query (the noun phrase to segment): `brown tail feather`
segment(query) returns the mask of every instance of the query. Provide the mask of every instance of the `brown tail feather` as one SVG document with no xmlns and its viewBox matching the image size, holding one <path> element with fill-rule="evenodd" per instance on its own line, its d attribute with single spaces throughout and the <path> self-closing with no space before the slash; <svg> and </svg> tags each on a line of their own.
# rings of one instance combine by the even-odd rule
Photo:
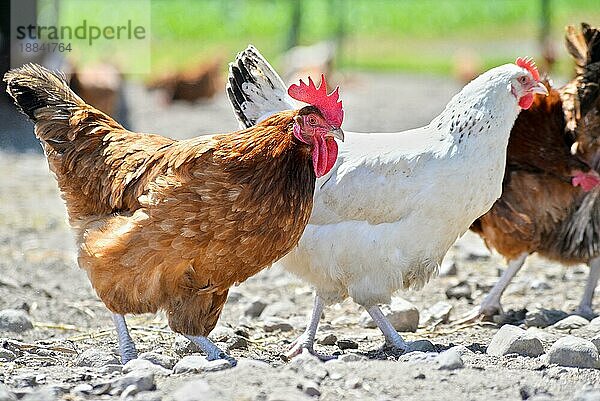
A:
<svg viewBox="0 0 600 401">
<path fill-rule="evenodd" d="M 28 116 L 36 125 L 36 135 L 43 141 L 61 154 L 77 136 L 84 135 L 97 135 L 108 131 L 96 128 L 121 129 L 124 128 L 111 118 L 93 107 L 88 105 L 70 89 L 62 73 L 53 72 L 37 64 L 28 64 L 22 67 L 12 70 L 5 74 L 4 79 L 7 85 L 7 91 L 14 100 L 19 110 Z"/>
</svg>

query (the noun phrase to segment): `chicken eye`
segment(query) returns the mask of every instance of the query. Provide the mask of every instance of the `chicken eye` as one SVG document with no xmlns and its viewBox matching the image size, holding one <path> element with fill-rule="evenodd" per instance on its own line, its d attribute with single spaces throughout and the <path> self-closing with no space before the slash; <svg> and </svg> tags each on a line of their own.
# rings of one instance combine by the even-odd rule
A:
<svg viewBox="0 0 600 401">
<path fill-rule="evenodd" d="M 522 76 L 518 79 L 519 83 L 523 84 L 527 83 L 528 80 L 526 76 Z"/>
<path fill-rule="evenodd" d="M 308 121 L 309 124 L 312 125 L 316 125 L 317 123 L 316 118 L 313 116 L 309 116 Z"/>
</svg>

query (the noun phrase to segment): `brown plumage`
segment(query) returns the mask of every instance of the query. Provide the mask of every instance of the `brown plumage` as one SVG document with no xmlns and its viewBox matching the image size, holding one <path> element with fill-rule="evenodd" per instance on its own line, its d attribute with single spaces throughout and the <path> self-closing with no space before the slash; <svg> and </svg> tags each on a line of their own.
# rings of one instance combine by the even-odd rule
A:
<svg viewBox="0 0 600 401">
<path fill-rule="evenodd" d="M 86 270 L 96 292 L 111 311 L 118 314 L 166 311 L 171 329 L 187 335 L 205 336 L 214 328 L 231 285 L 240 283 L 283 256 L 297 244 L 311 213 L 315 178 L 311 154 L 312 146 L 297 139 L 291 132 L 295 117 L 321 113 L 315 106 L 278 113 L 255 127 L 238 132 L 178 141 L 157 135 L 143 134 L 127 131 L 107 115 L 86 104 L 69 89 L 62 77 L 33 64 L 8 72 L 5 78 L 9 92 L 21 110 L 35 122 L 35 132 L 43 144 L 50 168 L 56 176 L 79 246 L 79 266 Z"/>
<path fill-rule="evenodd" d="M 542 256 L 567 264 L 587 263 L 600 255 L 600 204 L 598 200 L 599 188 L 586 192 L 572 182 L 579 171 L 594 175 L 592 167 L 599 168 L 599 154 L 597 139 L 600 135 L 600 103 L 598 86 L 600 82 L 600 31 L 582 23 L 582 33 L 577 32 L 574 27 L 568 27 L 566 41 L 567 47 L 577 63 L 577 76 L 561 89 L 552 89 L 548 83 L 549 97 L 537 96 L 531 108 L 520 113 L 511 132 L 508 146 L 507 161 L 502 194 L 489 212 L 474 222 L 471 229 L 479 234 L 490 248 L 494 248 L 510 261 L 518 260 L 519 256 L 537 252 Z M 505 287 L 501 286 L 492 290 L 492 295 L 485 300 L 481 310 L 486 314 L 496 313 L 500 308 L 499 298 Z"/>
</svg>

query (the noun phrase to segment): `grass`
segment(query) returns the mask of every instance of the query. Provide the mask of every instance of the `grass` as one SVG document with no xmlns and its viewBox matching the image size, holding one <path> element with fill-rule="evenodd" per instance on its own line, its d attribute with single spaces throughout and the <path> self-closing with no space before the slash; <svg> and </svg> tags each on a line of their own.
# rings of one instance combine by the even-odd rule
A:
<svg viewBox="0 0 600 401">
<path fill-rule="evenodd" d="M 156 74 L 164 70 L 184 68 L 192 63 L 218 56 L 228 61 L 249 43 L 253 43 L 277 65 L 278 57 L 288 46 L 294 3 L 299 1 L 302 8 L 302 20 L 299 31 L 299 43 L 306 44 L 342 35 L 344 44 L 337 63 L 341 68 L 354 69 L 413 71 L 444 74 L 451 72 L 456 54 L 464 50 L 474 49 L 486 67 L 505 62 L 516 55 L 527 54 L 537 50 L 536 44 L 540 28 L 540 0 L 198 0 L 152 0 L 151 5 L 151 72 Z M 565 25 L 586 21 L 600 26 L 600 10 L 597 0 L 551 0 L 551 35 L 559 42 Z M 66 21 L 80 18 L 77 13 L 60 11 Z M 561 53 L 563 60 L 560 65 L 570 69 L 565 54 Z M 74 0 L 62 0 L 66 4 Z"/>
</svg>

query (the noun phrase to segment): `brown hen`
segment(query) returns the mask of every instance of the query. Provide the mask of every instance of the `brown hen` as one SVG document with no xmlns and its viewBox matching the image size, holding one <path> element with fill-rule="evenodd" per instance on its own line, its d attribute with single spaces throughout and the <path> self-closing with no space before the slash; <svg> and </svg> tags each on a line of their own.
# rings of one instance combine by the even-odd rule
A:
<svg viewBox="0 0 600 401">
<path fill-rule="evenodd" d="M 490 211 L 474 222 L 471 228 L 483 238 L 488 247 L 495 249 L 508 260 L 508 268 L 481 304 L 478 314 L 489 317 L 502 311 L 500 300 L 502 294 L 529 254 L 536 252 L 542 256 L 565 264 L 588 263 L 591 270 L 583 297 L 576 312 L 588 316 L 593 315 L 592 304 L 593 295 L 600 273 L 600 188 L 596 187 L 600 180 L 595 170 L 600 166 L 600 153 L 598 149 L 600 133 L 600 31 L 583 23 L 581 33 L 571 26 L 567 28 L 566 44 L 577 65 L 577 76 L 561 89 L 552 89 L 548 83 L 549 97 L 537 96 L 531 108 L 520 113 L 510 134 L 502 196 L 496 202 Z"/>
<path fill-rule="evenodd" d="M 105 114 L 86 104 L 70 90 L 62 77 L 36 65 L 28 65 L 5 74 L 8 90 L 18 106 L 35 124 L 35 131 L 44 148 L 50 168 L 56 176 L 79 247 L 79 266 L 86 270 L 96 293 L 114 314 L 123 363 L 138 356 L 122 315 L 129 313 L 151 313 L 165 309 L 171 328 L 197 343 L 211 359 L 228 357 L 205 337 L 215 326 L 226 299 L 229 287 L 245 280 L 282 257 L 296 245 L 310 217 L 316 176 L 327 173 L 337 156 L 337 146 L 333 137 L 344 138 L 340 127 L 343 114 L 337 93 L 330 96 L 311 85 L 292 85 L 289 92 L 298 99 L 313 104 L 296 111 L 285 111 L 274 115 L 253 128 L 233 133 L 178 141 L 157 135 L 129 132 Z"/>
</svg>

